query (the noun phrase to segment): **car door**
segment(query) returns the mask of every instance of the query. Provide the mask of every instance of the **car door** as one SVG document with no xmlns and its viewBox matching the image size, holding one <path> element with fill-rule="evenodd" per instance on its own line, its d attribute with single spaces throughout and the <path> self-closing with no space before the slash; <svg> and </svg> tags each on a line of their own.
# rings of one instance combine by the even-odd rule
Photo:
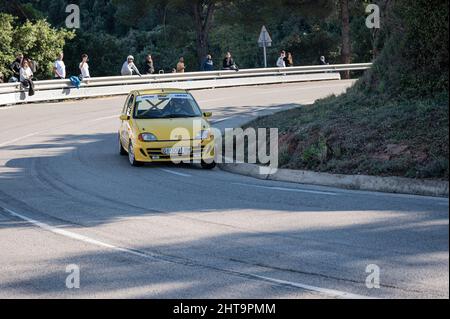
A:
<svg viewBox="0 0 450 319">
<path fill-rule="evenodd" d="M 126 102 L 125 109 L 124 107 L 123 115 L 124 115 L 128 116 L 128 120 L 123 120 L 121 124 L 121 132 L 122 144 L 124 148 L 128 149 L 129 145 L 129 142 L 131 134 L 131 124 L 132 118 L 131 120 L 134 101 L 135 96 L 134 94 L 130 94 Z"/>
<path fill-rule="evenodd" d="M 124 134 L 125 121 L 121 120 L 120 122 L 119 131 L 119 136 L 122 146 L 126 147 L 125 143 L 123 142 L 125 141 Z M 128 95 L 126 99 L 123 107 L 121 113 L 121 117 L 124 115 L 126 115 L 127 108 L 130 97 L 130 95 Z"/>
</svg>

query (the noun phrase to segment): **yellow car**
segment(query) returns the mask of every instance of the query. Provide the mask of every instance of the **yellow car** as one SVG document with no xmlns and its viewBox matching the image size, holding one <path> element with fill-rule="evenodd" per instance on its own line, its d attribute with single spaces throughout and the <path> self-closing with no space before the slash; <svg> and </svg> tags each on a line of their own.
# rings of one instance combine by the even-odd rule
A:
<svg viewBox="0 0 450 319">
<path fill-rule="evenodd" d="M 144 91 L 132 91 L 127 98 L 120 117 L 121 123 L 119 131 L 119 149 L 121 155 L 127 155 L 131 165 L 140 166 L 146 162 L 171 162 L 178 163 L 183 162 L 200 163 L 203 168 L 210 169 L 215 167 L 214 135 L 207 119 L 213 115 L 209 112 L 202 113 L 197 103 L 191 94 L 185 90 L 171 89 L 160 89 Z"/>
</svg>

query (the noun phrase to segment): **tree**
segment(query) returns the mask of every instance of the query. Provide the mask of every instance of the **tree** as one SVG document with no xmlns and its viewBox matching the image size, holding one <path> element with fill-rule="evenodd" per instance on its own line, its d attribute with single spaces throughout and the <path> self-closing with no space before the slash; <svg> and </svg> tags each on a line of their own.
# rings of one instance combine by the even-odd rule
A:
<svg viewBox="0 0 450 319">
<path fill-rule="evenodd" d="M 209 48 L 209 35 L 211 30 L 213 19 L 217 4 L 217 1 L 213 0 L 208 1 L 202 0 L 198 0 L 191 3 L 195 25 L 196 31 L 197 56 L 199 60 L 200 65 L 208 52 Z"/>
<path fill-rule="evenodd" d="M 130 12 L 129 15 L 132 15 L 136 18 L 132 20 L 134 23 L 145 16 L 141 13 L 157 7 L 163 8 L 164 12 L 164 21 L 158 21 L 165 26 L 166 22 L 167 11 L 171 11 L 172 17 L 177 15 L 177 20 L 186 20 L 190 22 L 188 25 L 178 25 L 185 32 L 191 30 L 195 32 L 196 44 L 196 51 L 199 65 L 209 51 L 209 35 L 213 24 L 214 16 L 218 7 L 226 4 L 229 1 L 209 0 L 194 0 L 190 1 L 176 0 L 139 0 L 132 3 L 125 0 L 114 0 L 115 5 L 126 5 Z M 174 19 L 171 24 L 175 24 Z"/>
<path fill-rule="evenodd" d="M 448 71 L 449 63 L 449 26 L 448 22 L 449 12 L 449 0 L 417 0 L 412 2 L 405 0 L 389 1 L 386 7 L 387 11 L 384 17 L 383 27 L 386 38 L 386 42 L 383 49 L 372 67 L 358 83 L 356 88 L 385 99 L 400 98 L 434 98 L 438 95 L 449 91 L 449 75 Z"/>
<path fill-rule="evenodd" d="M 64 49 L 65 41 L 74 37 L 74 33 L 65 29 L 58 29 L 52 28 L 50 24 L 45 20 L 38 20 L 34 22 L 27 21 L 22 24 L 17 24 L 13 16 L 6 14 L 0 14 L 0 45 L 1 49 L 0 58 L 0 71 L 7 76 L 12 74 L 7 66 L 13 61 L 14 55 L 19 52 L 32 59 L 39 65 L 38 71 L 36 75 L 38 77 L 45 78 L 51 75 L 52 67 L 52 63 L 60 52 Z"/>
<path fill-rule="evenodd" d="M 10 15 L 0 13 L 0 73 L 6 77 L 11 74 L 7 66 L 13 61 L 15 52 L 12 45 L 13 39 L 13 33 L 14 29 L 13 26 L 14 18 Z"/>
<path fill-rule="evenodd" d="M 341 55 L 343 64 L 351 64 L 351 50 L 350 27 L 350 23 L 349 4 L 349 0 L 340 0 L 340 7 L 342 26 L 342 50 Z M 343 77 L 346 79 L 350 78 L 350 74 L 349 71 L 345 71 Z"/>
</svg>

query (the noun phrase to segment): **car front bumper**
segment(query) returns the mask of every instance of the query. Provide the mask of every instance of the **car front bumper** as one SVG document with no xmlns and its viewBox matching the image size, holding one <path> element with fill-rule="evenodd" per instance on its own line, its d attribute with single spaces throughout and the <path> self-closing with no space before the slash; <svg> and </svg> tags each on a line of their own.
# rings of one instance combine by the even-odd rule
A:
<svg viewBox="0 0 450 319">
<path fill-rule="evenodd" d="M 184 162 L 209 161 L 215 158 L 214 138 L 202 141 L 198 140 L 176 141 L 165 141 L 149 142 L 133 141 L 135 160 L 142 162 L 176 162 L 174 163 Z M 166 154 L 163 150 L 168 148 L 190 148 L 190 152 L 182 155 L 179 154 L 171 155 Z"/>
</svg>

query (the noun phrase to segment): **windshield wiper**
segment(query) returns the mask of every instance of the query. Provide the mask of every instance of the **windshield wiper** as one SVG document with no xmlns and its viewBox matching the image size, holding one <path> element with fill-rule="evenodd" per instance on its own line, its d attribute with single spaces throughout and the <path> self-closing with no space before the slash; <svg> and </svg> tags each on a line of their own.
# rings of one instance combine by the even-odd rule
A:
<svg viewBox="0 0 450 319">
<path fill-rule="evenodd" d="M 172 114 L 174 115 L 169 115 L 162 117 L 165 118 L 186 118 L 197 117 L 197 115 L 190 115 Z"/>
</svg>

